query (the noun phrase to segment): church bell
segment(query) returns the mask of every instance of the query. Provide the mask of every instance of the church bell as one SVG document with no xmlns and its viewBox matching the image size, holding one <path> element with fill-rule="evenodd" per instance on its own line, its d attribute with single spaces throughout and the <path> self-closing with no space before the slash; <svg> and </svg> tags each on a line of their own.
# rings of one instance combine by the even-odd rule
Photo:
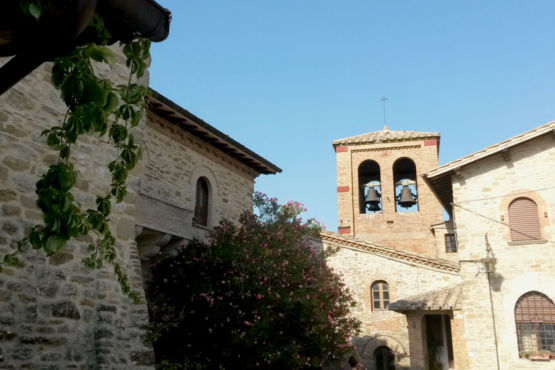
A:
<svg viewBox="0 0 555 370">
<path fill-rule="evenodd" d="M 409 208 L 416 204 L 416 200 L 408 185 L 403 185 L 399 198 L 398 202 L 399 206 L 406 208 Z"/>
<path fill-rule="evenodd" d="M 368 210 L 375 212 L 380 210 L 380 194 L 372 187 L 370 187 L 367 192 L 366 195 L 365 199 L 365 203 L 368 208 Z"/>
</svg>

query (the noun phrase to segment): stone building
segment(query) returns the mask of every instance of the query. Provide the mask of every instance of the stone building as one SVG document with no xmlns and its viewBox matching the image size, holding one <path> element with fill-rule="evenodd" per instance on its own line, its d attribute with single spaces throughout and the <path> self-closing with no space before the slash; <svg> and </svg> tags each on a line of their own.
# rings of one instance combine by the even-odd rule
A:
<svg viewBox="0 0 555 370">
<path fill-rule="evenodd" d="M 144 297 L 142 267 L 148 266 L 148 258 L 162 247 L 170 248 L 173 243 L 203 237 L 208 230 L 223 218 L 236 219 L 242 211 L 252 209 L 252 196 L 255 178 L 259 175 L 281 172 L 279 168 L 158 93 L 152 92 L 147 117 L 133 133 L 143 149 L 143 158 L 128 178 L 128 194 L 123 202 L 113 206 L 110 220 L 117 242 L 118 257 L 134 288 Z M 81 262 L 92 239 L 85 237 L 72 242 L 55 256 L 46 257 L 43 251 L 32 250 L 22 256 L 19 266 L 6 268 L 0 275 L 0 368 L 87 369 L 152 369 L 154 361 L 152 348 L 144 342 L 148 315 L 145 302 L 134 304 L 123 294 L 112 270 L 106 266 L 99 270 L 88 270 Z M 42 216 L 35 204 L 35 184 L 49 164 L 57 162 L 57 154 L 49 149 L 40 133 L 63 118 L 65 106 L 50 82 L 50 64 L 44 64 L 0 97 L 0 255 L 10 252 L 31 226 L 42 222 Z M 84 136 L 72 150 L 76 168 L 80 175 L 73 195 L 86 207 L 94 207 L 96 195 L 107 192 L 110 175 L 106 167 L 116 154 L 114 148 L 93 136 Z M 121 53 L 114 49 L 117 59 L 111 70 L 100 72 L 117 84 L 126 82 L 129 74 Z M 141 82 L 148 85 L 148 75 Z"/>
<path fill-rule="evenodd" d="M 321 233 L 322 245 L 337 248 L 338 252 L 328 261 L 341 274 L 359 302 L 353 313 L 363 322 L 361 336 L 354 339 L 361 362 L 369 369 L 552 369 L 555 352 L 555 270 L 552 214 L 555 210 L 552 168 L 555 158 L 554 121 L 545 125 L 452 162 L 438 167 L 439 133 L 384 130 L 333 141 L 337 157 L 338 233 Z M 449 217 L 448 221 L 442 221 L 442 205 Z M 545 361 L 534 361 L 542 356 Z"/>
</svg>

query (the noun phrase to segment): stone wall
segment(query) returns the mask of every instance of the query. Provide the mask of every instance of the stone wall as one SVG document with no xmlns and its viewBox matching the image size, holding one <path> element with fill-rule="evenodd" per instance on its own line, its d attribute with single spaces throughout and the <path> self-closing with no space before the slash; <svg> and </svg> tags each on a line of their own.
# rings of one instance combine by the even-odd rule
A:
<svg viewBox="0 0 555 370">
<path fill-rule="evenodd" d="M 337 162 L 338 219 L 339 232 L 395 248 L 423 254 L 434 257 L 436 253 L 434 236 L 430 230 L 430 225 L 442 222 L 443 218 L 440 204 L 437 199 L 421 176 L 425 173 L 437 167 L 438 146 L 436 140 L 408 140 L 400 142 L 349 145 L 336 152 Z M 416 166 L 418 194 L 418 212 L 396 212 L 393 175 L 393 165 L 398 158 L 407 157 L 413 160 Z M 369 159 L 376 161 L 380 167 L 382 202 L 382 211 L 374 214 L 361 214 L 359 210 L 359 202 L 358 169 L 361 163 Z"/>
<path fill-rule="evenodd" d="M 148 316 L 145 303 L 134 305 L 122 293 L 111 269 L 107 267 L 95 271 L 86 269 L 81 262 L 91 238 L 85 237 L 72 243 L 59 254 L 48 259 L 42 251 L 31 251 L 23 256 L 20 266 L 5 269 L 0 275 L 0 368 L 21 368 L 26 367 L 56 369 L 79 368 L 95 369 L 152 368 L 153 354 L 151 348 L 143 343 Z M 49 64 L 45 64 L 0 97 L 0 255 L 10 252 L 18 241 L 31 226 L 41 222 L 41 215 L 35 205 L 35 184 L 49 164 L 57 162 L 57 154 L 48 148 L 40 132 L 64 119 L 65 106 L 50 83 Z M 94 137 L 88 136 L 81 139 L 81 144 L 72 147 L 74 163 L 80 174 L 74 194 L 84 207 L 94 207 L 95 196 L 106 192 L 109 188 L 110 176 L 106 166 L 116 155 L 114 150 Z M 118 256 L 134 287 L 140 290 L 142 286 L 134 232 L 139 166 L 130 177 L 129 194 L 123 202 L 113 206 L 111 225 L 117 237 Z M 128 74 L 123 57 L 118 51 L 116 62 L 112 69 L 101 72 L 117 83 L 126 83 Z M 139 129 L 135 134 L 141 140 Z"/>
<path fill-rule="evenodd" d="M 194 237 L 203 239 L 207 230 L 215 226 L 224 218 L 237 221 L 242 212 L 252 209 L 252 196 L 254 189 L 254 180 L 258 173 L 235 159 L 193 136 L 181 128 L 150 112 L 147 119 L 147 126 L 145 132 L 145 149 L 143 153 L 144 171 L 140 179 L 140 200 L 141 204 L 137 217 L 137 224 L 146 227 L 190 240 Z M 195 202 L 196 182 L 201 177 L 207 178 L 210 188 L 209 214 L 208 227 L 197 226 L 193 221 Z"/>
<path fill-rule="evenodd" d="M 496 369 L 496 341 L 502 369 L 553 369 L 553 362 L 535 362 L 519 358 L 514 311 L 518 298 L 526 292 L 539 291 L 555 302 L 555 225 L 552 218 L 555 213 L 555 190 L 553 186 L 553 164 L 555 160 L 555 141 L 550 133 L 512 148 L 509 156 L 495 155 L 462 168 L 462 176 L 453 177 L 454 204 L 460 205 L 454 207 L 461 265 L 461 276 L 464 282 L 463 307 L 461 314 L 464 319 L 463 338 L 466 342 L 466 348 L 457 345 L 454 350 L 459 352 L 457 357 L 468 357 L 468 369 Z M 521 195 L 535 200 L 538 207 L 543 242 L 511 242 L 508 224 L 508 204 Z M 488 242 L 497 259 L 496 272 L 492 274 L 490 284 L 481 263 L 473 262 L 485 257 Z M 494 332 L 494 318 L 497 335 Z M 490 286 L 492 298 L 490 302 Z"/>
<path fill-rule="evenodd" d="M 362 322 L 360 336 L 353 341 L 357 346 L 358 353 L 366 367 L 370 369 L 375 368 L 373 353 L 379 346 L 387 346 L 395 352 L 396 369 L 409 368 L 409 342 L 406 315 L 387 310 L 372 310 L 370 286 L 374 282 L 380 280 L 387 282 L 389 286 L 390 302 L 406 297 L 457 284 L 460 280 L 458 273 L 443 271 L 397 259 L 392 259 L 376 255 L 365 251 L 340 246 L 337 253 L 328 258 L 328 265 L 341 275 L 346 285 L 353 294 L 357 304 L 352 310 L 352 314 Z M 325 242 L 324 246 L 339 247 L 333 243 Z"/>
</svg>

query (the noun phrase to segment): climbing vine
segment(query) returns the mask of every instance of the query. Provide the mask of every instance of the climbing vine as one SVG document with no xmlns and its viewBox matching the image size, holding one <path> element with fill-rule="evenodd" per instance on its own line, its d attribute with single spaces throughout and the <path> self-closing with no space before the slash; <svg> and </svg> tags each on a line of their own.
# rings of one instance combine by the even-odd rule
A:
<svg viewBox="0 0 555 370">
<path fill-rule="evenodd" d="M 95 14 L 89 26 L 95 31 L 96 42 L 77 47 L 69 54 L 54 60 L 51 80 L 67 107 L 63 120 L 57 125 L 42 132 L 48 146 L 58 152 L 58 162 L 49 166 L 46 172 L 36 184 L 37 205 L 43 214 L 43 224 L 34 226 L 26 236 L 18 242 L 16 250 L 0 259 L 0 272 L 3 266 L 13 266 L 19 263 L 18 255 L 30 249 L 41 249 L 49 256 L 54 255 L 65 247 L 70 239 L 92 234 L 94 242 L 88 245 L 89 254 L 82 261 L 85 266 L 92 269 L 101 267 L 106 263 L 111 264 L 122 290 L 134 301 L 140 300 L 138 294 L 131 289 L 127 277 L 117 260 L 116 240 L 109 227 L 112 203 L 120 203 L 126 195 L 126 182 L 129 172 L 136 164 L 140 156 L 140 150 L 129 130 L 138 125 L 145 112 L 145 99 L 149 90 L 136 82 L 146 72 L 150 41 L 145 39 L 136 39 L 124 45 L 123 50 L 130 71 L 127 84 L 114 86 L 110 80 L 99 77 L 95 72 L 94 63 L 112 65 L 115 54 L 106 46 L 110 35 L 99 15 Z M 71 193 L 79 175 L 71 161 L 72 151 L 82 134 L 94 134 L 109 141 L 116 149 L 116 157 L 108 164 L 111 180 L 107 193 L 96 197 L 96 208 L 84 209 Z M 45 6 L 45 0 L 20 0 L 24 14 L 39 19 Z"/>
</svg>

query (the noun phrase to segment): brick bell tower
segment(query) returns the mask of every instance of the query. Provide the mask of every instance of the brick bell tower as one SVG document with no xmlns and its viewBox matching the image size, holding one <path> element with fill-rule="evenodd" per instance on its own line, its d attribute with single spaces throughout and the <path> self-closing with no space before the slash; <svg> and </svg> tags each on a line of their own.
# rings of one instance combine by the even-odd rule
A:
<svg viewBox="0 0 555 370">
<path fill-rule="evenodd" d="M 429 226 L 443 222 L 441 205 L 432 191 L 424 180 L 422 175 L 438 166 L 439 133 L 389 130 L 386 125 L 383 130 L 337 140 L 333 141 L 337 162 L 338 233 L 402 250 L 432 256 L 435 250 L 434 238 Z"/>
</svg>

